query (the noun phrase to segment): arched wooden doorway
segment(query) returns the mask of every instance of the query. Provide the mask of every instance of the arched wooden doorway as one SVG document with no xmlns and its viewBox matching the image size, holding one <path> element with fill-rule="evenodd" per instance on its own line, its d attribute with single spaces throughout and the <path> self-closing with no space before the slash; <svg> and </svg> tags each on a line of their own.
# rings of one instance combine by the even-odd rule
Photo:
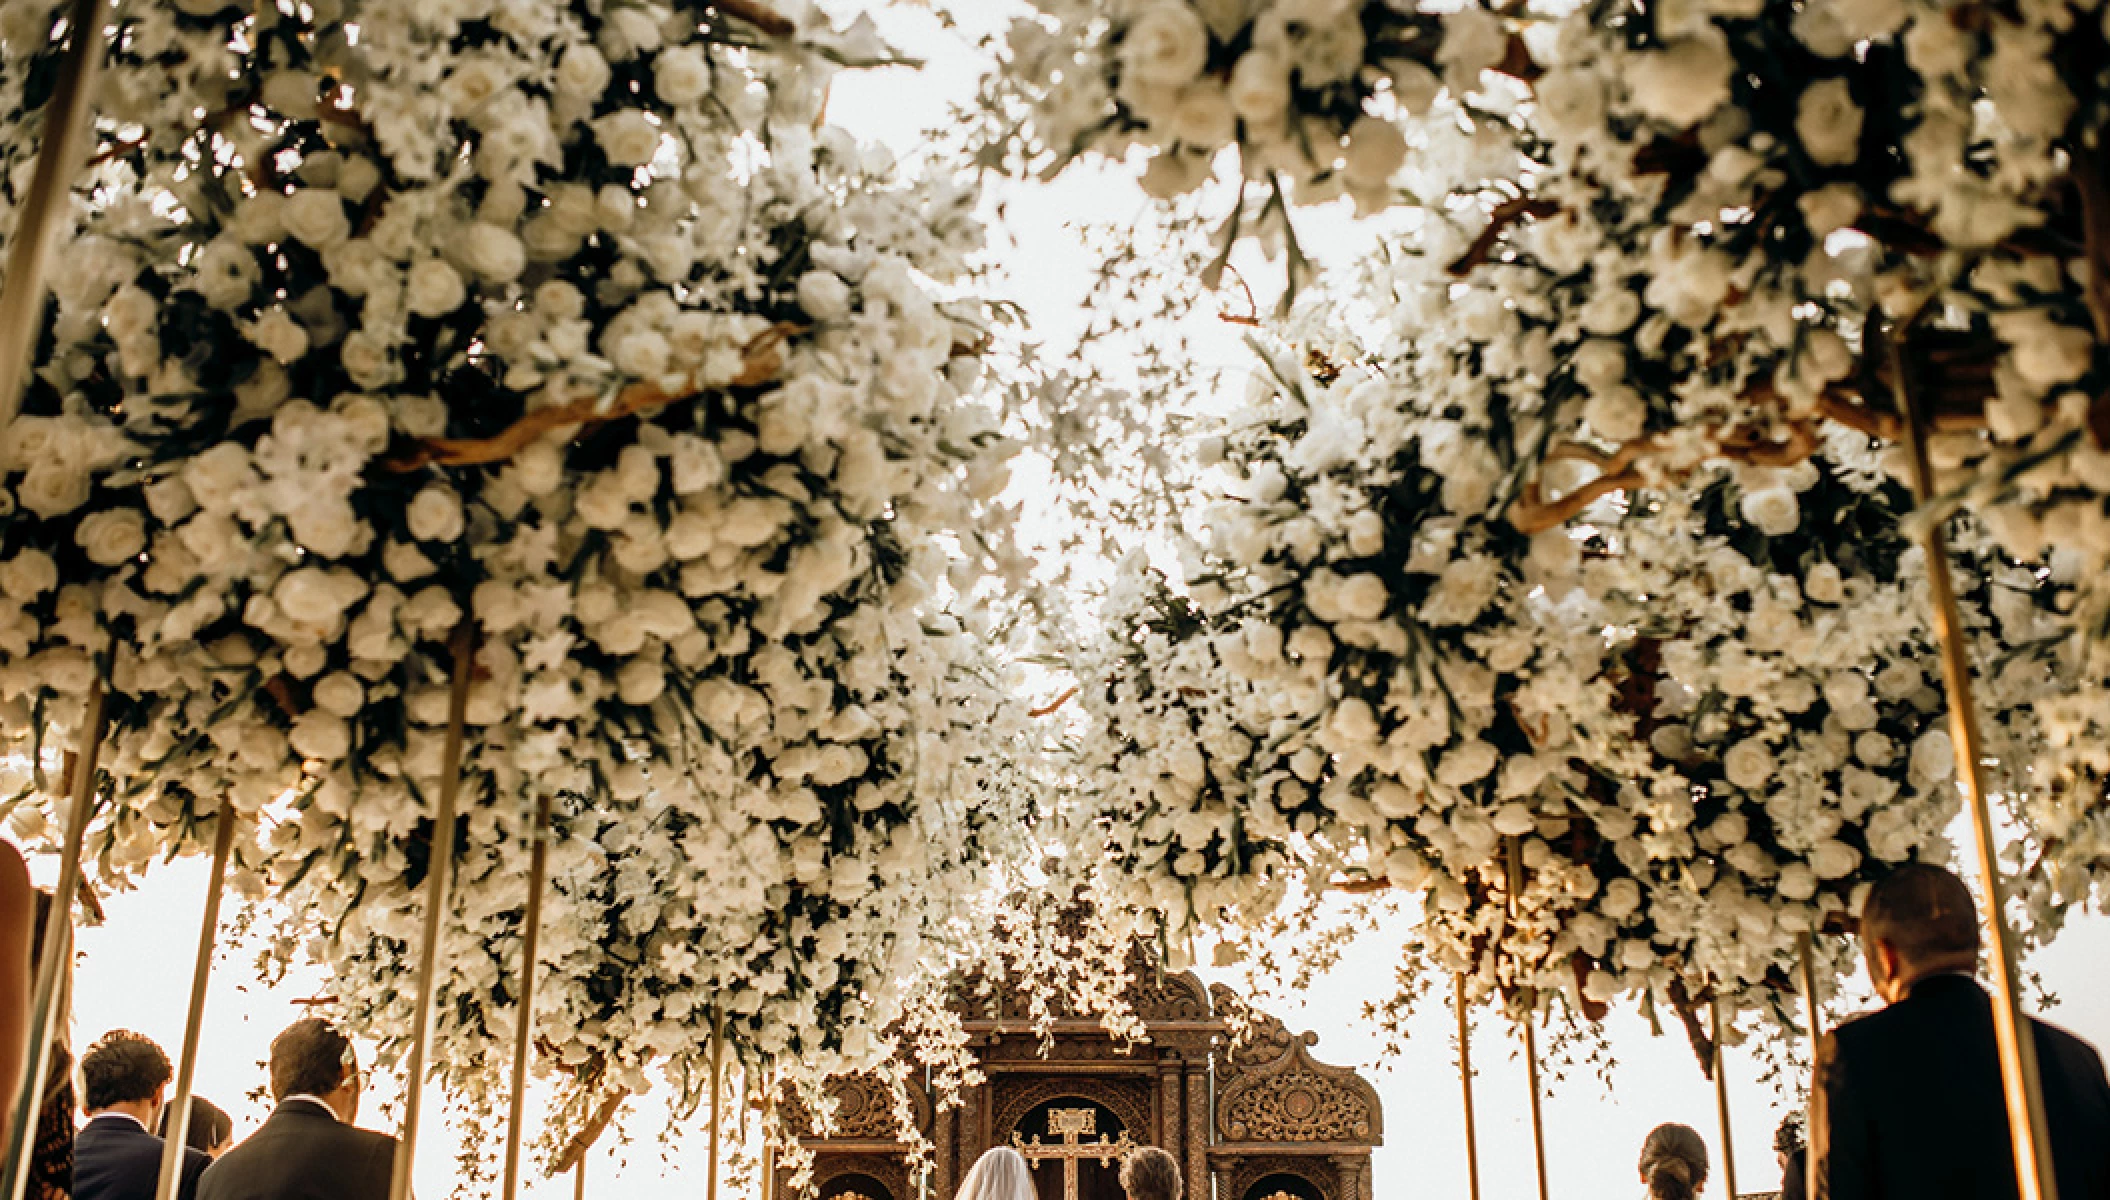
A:
<svg viewBox="0 0 2110 1200">
<path fill-rule="evenodd" d="M 830 1178 L 822 1187 L 818 1195 L 818 1200 L 899 1200 L 883 1183 L 869 1175 L 858 1173 L 851 1173 Z"/>
<path fill-rule="evenodd" d="M 1014 1142 L 1031 1161 L 1038 1200 L 1125 1200 L 1119 1183 L 1120 1153 L 1109 1148 L 1124 1144 L 1128 1129 L 1110 1108 L 1081 1097 L 1064 1097 L 1039 1103 L 1016 1123 Z M 1103 1165 L 1095 1147 L 1104 1148 L 1107 1156 Z"/>
<path fill-rule="evenodd" d="M 1313 1182 L 1299 1175 L 1277 1172 L 1258 1179 L 1249 1186 L 1240 1200 L 1327 1200 L 1325 1193 Z"/>
</svg>

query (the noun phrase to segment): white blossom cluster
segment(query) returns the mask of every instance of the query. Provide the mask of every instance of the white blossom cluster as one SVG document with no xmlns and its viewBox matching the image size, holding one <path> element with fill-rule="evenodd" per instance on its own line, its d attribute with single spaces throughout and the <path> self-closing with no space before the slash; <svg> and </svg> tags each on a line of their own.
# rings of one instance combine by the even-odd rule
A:
<svg viewBox="0 0 2110 1200">
<path fill-rule="evenodd" d="M 1159 200 L 1191 192 L 1213 177 L 1220 151 L 1236 146 L 1243 178 L 1268 184 L 1295 203 L 1316 203 L 1349 195 L 1362 213 L 1387 208 L 1401 199 L 1393 181 L 1411 150 L 1401 121 L 1455 108 L 1457 99 L 1481 92 L 1484 75 L 1512 59 L 1512 37 L 1495 15 L 1472 6 L 1438 15 L 1388 0 L 1035 0 L 1036 12 L 1015 21 L 1004 44 L 999 93 L 983 101 L 1015 108 L 1025 125 L 1004 121 L 1006 138 L 1022 134 L 1027 165 L 1052 173 L 1087 153 L 1119 159 L 1138 146 L 1150 153 L 1140 185 Z"/>
<path fill-rule="evenodd" d="M 972 192 L 939 175 L 905 183 L 887 156 L 818 121 L 831 62 L 856 57 L 862 26 L 838 33 L 803 7 L 457 0 L 241 6 L 207 2 L 130 9 L 109 66 L 89 199 L 64 241 L 54 323 L 0 466 L 0 707 L 15 745 L 77 745 L 84 696 L 98 679 L 110 694 L 106 812 L 91 845 L 113 875 L 196 843 L 197 822 L 230 803 L 264 831 L 239 853 L 243 885 L 289 913 L 272 953 L 329 965 L 340 1008 L 392 1058 L 406 1038 L 423 882 L 437 844 L 462 860 L 440 977 L 440 1063 L 470 1092 L 498 1070 L 515 1020 L 526 850 L 538 800 L 554 809 L 545 991 L 535 1019 L 550 1067 L 643 1089 L 648 1067 L 693 1086 L 716 1013 L 739 1059 L 789 1083 L 866 1063 L 931 955 L 924 944 L 1021 844 L 1032 798 L 1004 765 L 1027 756 L 981 580 L 1013 569 L 1001 506 L 1009 446 L 977 392 L 981 308 L 954 295 L 981 237 Z M 461 819 L 433 829 L 457 645 L 470 656 Z M 51 21 L 8 5 L 0 99 L 49 74 Z M 33 110 L 4 111 L 14 154 Z"/>
</svg>

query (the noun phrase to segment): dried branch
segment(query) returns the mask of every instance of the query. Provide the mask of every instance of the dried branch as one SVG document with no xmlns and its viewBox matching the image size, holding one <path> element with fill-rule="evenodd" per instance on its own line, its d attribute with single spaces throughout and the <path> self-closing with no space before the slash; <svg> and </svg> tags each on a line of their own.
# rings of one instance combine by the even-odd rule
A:
<svg viewBox="0 0 2110 1200">
<path fill-rule="evenodd" d="M 727 16 L 743 21 L 771 37 L 791 37 L 797 30 L 794 22 L 755 0 L 711 0 L 710 7 Z"/>
<path fill-rule="evenodd" d="M 1027 715 L 1032 718 L 1039 718 L 1051 715 L 1061 709 L 1073 698 L 1079 694 L 1080 687 L 1073 685 L 1060 694 L 1055 700 L 1046 705 L 1035 708 L 1029 710 Z"/>
<path fill-rule="evenodd" d="M 568 1143 L 552 1164 L 551 1175 L 558 1175 L 570 1170 L 584 1157 L 611 1123 L 630 1094 L 627 1089 L 619 1088 L 606 1098 L 591 1120 Z"/>
<path fill-rule="evenodd" d="M 1544 219 L 1560 212 L 1558 205 L 1550 201 L 1528 196 L 1518 196 L 1502 203 L 1491 213 L 1489 223 L 1474 240 L 1463 255 L 1450 265 L 1449 272 L 1455 277 L 1461 277 L 1487 261 L 1498 241 L 1510 225 L 1523 218 Z"/>
</svg>

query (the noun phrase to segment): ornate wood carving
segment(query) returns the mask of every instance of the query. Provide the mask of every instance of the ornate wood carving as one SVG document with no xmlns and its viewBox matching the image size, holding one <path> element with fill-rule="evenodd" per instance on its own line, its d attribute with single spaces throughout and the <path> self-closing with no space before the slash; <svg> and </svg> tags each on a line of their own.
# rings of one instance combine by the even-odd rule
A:
<svg viewBox="0 0 2110 1200">
<path fill-rule="evenodd" d="M 1237 1161 L 1228 1172 L 1229 1187 L 1220 1200 L 1265 1200 L 1265 1197 L 1248 1197 L 1253 1187 L 1270 1176 L 1285 1175 L 1300 1180 L 1313 1189 L 1325 1200 L 1360 1200 L 1360 1197 L 1343 1197 L 1338 1190 L 1338 1175 L 1333 1163 L 1322 1157 L 1301 1157 L 1274 1155 L 1264 1155 Z"/>
<path fill-rule="evenodd" d="M 1135 1139 L 1150 1129 L 1150 1091 L 1146 1081 L 1122 1078 L 1092 1077 L 1069 1079 L 1034 1076 L 1001 1078 L 993 1082 L 995 1112 L 990 1144 L 1008 1144 L 1010 1134 L 1031 1110 L 1048 1101 L 1072 1097 L 1105 1106 Z"/>
<path fill-rule="evenodd" d="M 817 1130 L 814 1116 L 797 1096 L 787 1094 L 783 1102 L 787 1128 L 797 1131 L 802 1141 L 821 1143 L 834 1141 L 887 1142 L 900 1140 L 902 1132 L 894 1110 L 895 1098 L 889 1084 L 877 1075 L 868 1073 L 830 1079 L 825 1090 L 836 1103 L 832 1128 L 824 1132 Z M 909 1095 L 917 1130 L 928 1132 L 931 1127 L 931 1105 L 920 1088 L 912 1088 Z"/>
<path fill-rule="evenodd" d="M 1318 1062 L 1309 1052 L 1317 1037 L 1312 1033 L 1292 1037 L 1279 1021 L 1257 1014 L 1250 1043 L 1231 1047 L 1220 1066 L 1216 1116 L 1218 1135 L 1224 1144 L 1332 1144 L 1367 1147 L 1382 1143 L 1381 1105 L 1374 1089 L 1353 1070 Z"/>
<path fill-rule="evenodd" d="M 872 1200 L 912 1200 L 915 1194 L 911 1186 L 904 1157 L 897 1155 L 860 1154 L 856 1155 L 824 1155 L 816 1161 L 812 1190 L 806 1194 L 813 1196 L 827 1196 L 830 1184 L 847 1176 L 862 1175 L 876 1181 L 888 1191 L 888 1197 L 873 1197 Z"/>
</svg>

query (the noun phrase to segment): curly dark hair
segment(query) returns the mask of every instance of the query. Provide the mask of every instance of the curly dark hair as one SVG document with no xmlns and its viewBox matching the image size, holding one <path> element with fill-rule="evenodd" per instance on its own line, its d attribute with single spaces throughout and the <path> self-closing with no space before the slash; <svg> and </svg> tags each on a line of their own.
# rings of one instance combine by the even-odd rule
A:
<svg viewBox="0 0 2110 1200">
<path fill-rule="evenodd" d="M 81 1061 L 85 1108 L 92 1114 L 118 1104 L 150 1100 L 172 1077 L 171 1063 L 165 1052 L 153 1041 L 135 1032 L 120 1029 L 108 1032 L 88 1049 Z"/>
<path fill-rule="evenodd" d="M 273 1098 L 281 1101 L 292 1095 L 326 1096 L 335 1091 L 357 1070 L 351 1042 L 329 1022 L 319 1018 L 304 1018 L 283 1031 L 271 1043 L 269 1070 Z"/>
</svg>

